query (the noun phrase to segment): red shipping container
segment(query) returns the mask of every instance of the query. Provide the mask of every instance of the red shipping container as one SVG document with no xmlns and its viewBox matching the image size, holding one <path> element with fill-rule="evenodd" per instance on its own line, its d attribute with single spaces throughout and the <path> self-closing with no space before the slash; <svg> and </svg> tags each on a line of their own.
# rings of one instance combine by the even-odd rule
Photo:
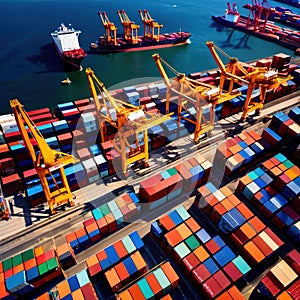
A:
<svg viewBox="0 0 300 300">
<path fill-rule="evenodd" d="M 183 273 L 186 277 L 190 277 L 189 276 L 194 268 L 196 268 L 200 263 L 200 262 L 196 255 L 193 252 L 189 254 L 182 260 L 182 265 Z"/>
<path fill-rule="evenodd" d="M 160 184 L 163 180 L 162 175 L 158 174 L 140 182 L 139 194 L 141 198 L 145 200 L 146 202 L 150 202 L 158 200 L 163 197 L 167 195 L 168 192 L 166 188 L 162 190 Z"/>
<path fill-rule="evenodd" d="M 207 268 L 202 264 L 201 264 L 195 268 L 192 272 L 191 280 L 195 285 L 196 288 L 199 289 L 202 283 L 208 279 L 211 275 Z"/>
<path fill-rule="evenodd" d="M 145 278 L 154 294 L 155 295 L 158 297 L 161 297 L 162 295 L 162 288 L 158 281 L 153 273 L 152 273 L 148 275 L 147 274 Z"/>
<path fill-rule="evenodd" d="M 145 299 L 145 298 L 142 292 L 137 284 L 135 284 L 128 288 L 128 289 L 131 295 L 134 300 L 141 300 Z"/>
<path fill-rule="evenodd" d="M 87 226 L 92 224 L 96 222 L 96 220 L 92 217 L 88 219 L 83 222 L 84 227 L 88 227 Z"/>
<path fill-rule="evenodd" d="M 223 203 L 219 203 L 213 207 L 211 212 L 210 214 L 210 218 L 213 223 L 216 224 L 219 222 L 221 216 L 225 214 L 227 212 L 226 208 L 221 204 Z"/>
<path fill-rule="evenodd" d="M 79 107 L 85 106 L 89 104 L 90 104 L 90 100 L 86 98 L 87 99 L 82 99 L 73 101 L 74 105 L 78 108 Z"/>
<path fill-rule="evenodd" d="M 35 110 L 27 111 L 28 116 L 30 116 L 30 117 L 39 115 L 47 113 L 51 113 L 50 108 L 43 108 Z"/>
<path fill-rule="evenodd" d="M 220 270 L 216 272 L 213 276 L 213 278 L 217 281 L 220 286 L 221 286 L 222 290 L 224 290 L 229 287 L 230 283 L 229 279 L 226 276 L 222 270 Z"/>
<path fill-rule="evenodd" d="M 159 224 L 161 228 L 163 231 L 167 232 L 174 228 L 176 225 L 170 217 L 169 215 L 166 215 L 162 217 L 159 220 Z"/>
<path fill-rule="evenodd" d="M 220 249 L 219 245 L 215 242 L 216 241 L 212 239 L 210 240 L 206 243 L 205 242 L 205 246 L 212 255 L 216 253 L 216 252 L 220 250 Z"/>
<path fill-rule="evenodd" d="M 128 254 L 128 252 L 121 240 L 118 241 L 113 244 L 113 246 L 118 255 L 120 259 L 125 258 Z"/>
<path fill-rule="evenodd" d="M 93 287 L 91 283 L 89 283 L 87 284 L 82 287 L 81 288 L 82 293 L 85 299 L 92 300 L 97 300 L 98 298 Z"/>
<path fill-rule="evenodd" d="M 45 253 L 42 254 L 36 257 L 37 264 L 40 265 L 45 262 L 47 261 L 47 259 Z"/>
<path fill-rule="evenodd" d="M 229 262 L 226 266 L 224 266 L 223 270 L 227 275 L 233 283 L 240 279 L 243 275 L 239 269 L 236 266 L 233 262 Z"/>
<path fill-rule="evenodd" d="M 262 279 L 261 281 L 266 287 L 270 293 L 274 296 L 276 296 L 281 290 L 282 292 L 283 287 L 279 281 L 275 278 L 271 272 L 268 272 Z"/>
<path fill-rule="evenodd" d="M 94 265 L 93 265 L 89 267 L 88 268 L 89 275 L 92 277 L 98 276 L 100 273 L 101 275 L 102 269 L 99 263 Z"/>
<path fill-rule="evenodd" d="M 288 253 L 287 254 L 285 258 L 286 261 L 293 269 L 299 276 L 300 272 L 300 253 L 295 249 L 294 249 Z"/>
<path fill-rule="evenodd" d="M 115 266 L 115 271 L 116 271 L 119 278 L 120 278 L 121 286 L 123 286 L 130 282 L 130 275 L 127 270 L 123 262 L 121 262 Z"/>
<path fill-rule="evenodd" d="M 224 290 L 222 288 L 214 277 L 212 277 L 205 281 L 202 286 L 202 290 L 205 295 L 208 299 L 213 299 Z"/>
<path fill-rule="evenodd" d="M 279 247 L 283 246 L 284 244 L 284 242 L 271 230 L 268 226 L 265 230 L 265 232 L 278 246 Z"/>
<path fill-rule="evenodd" d="M 273 252 L 273 251 L 263 239 L 258 235 L 256 236 L 252 239 L 252 240 L 259 249 L 266 257 L 272 254 Z"/>
</svg>

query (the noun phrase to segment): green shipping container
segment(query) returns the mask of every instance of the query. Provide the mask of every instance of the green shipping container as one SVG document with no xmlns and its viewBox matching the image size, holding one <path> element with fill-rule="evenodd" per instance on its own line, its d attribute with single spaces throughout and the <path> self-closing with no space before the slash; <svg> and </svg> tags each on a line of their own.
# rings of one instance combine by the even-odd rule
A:
<svg viewBox="0 0 300 300">
<path fill-rule="evenodd" d="M 237 257 L 232 260 L 232 261 L 235 265 L 240 271 L 243 275 L 244 275 L 252 269 L 250 267 L 241 256 L 237 256 Z"/>
<path fill-rule="evenodd" d="M 23 263 L 22 256 L 21 252 L 20 254 L 18 254 L 12 257 L 12 262 L 13 266 L 15 266 L 19 265 Z"/>
<path fill-rule="evenodd" d="M 128 253 L 129 254 L 133 253 L 136 249 L 135 245 L 134 244 L 129 236 L 126 236 L 126 237 L 122 239 L 122 242 Z"/>
<path fill-rule="evenodd" d="M 191 217 L 190 216 L 189 214 L 183 206 L 179 206 L 181 207 L 176 208 L 177 213 L 179 214 L 182 219 L 182 220 L 186 220 Z"/>
<path fill-rule="evenodd" d="M 27 261 L 33 258 L 34 258 L 34 251 L 33 249 L 29 249 L 25 251 L 22 253 L 22 256 L 23 262 Z"/>
<path fill-rule="evenodd" d="M 171 284 L 170 282 L 164 273 L 161 268 L 156 269 L 158 270 L 153 271 L 153 273 L 155 276 L 157 280 L 162 288 L 163 292 L 163 294 L 167 294 L 171 289 Z"/>
<path fill-rule="evenodd" d="M 3 268 L 3 270 L 4 272 L 12 268 L 13 264 L 12 266 L 12 260 L 13 259 L 9 258 L 7 259 L 2 262 Z"/>
<path fill-rule="evenodd" d="M 295 165 L 289 160 L 287 160 L 283 162 L 283 165 L 289 169 L 293 167 Z"/>
<path fill-rule="evenodd" d="M 192 251 L 199 247 L 200 245 L 200 244 L 196 237 L 194 236 L 196 235 L 192 235 L 189 237 L 184 241 L 190 250 Z"/>
<path fill-rule="evenodd" d="M 49 271 L 52 271 L 57 269 L 58 267 L 58 263 L 56 257 L 55 257 L 53 258 L 52 258 L 45 263 L 47 263 L 47 267 Z"/>
<path fill-rule="evenodd" d="M 178 173 L 176 169 L 174 168 L 170 168 L 172 169 L 168 169 L 167 172 L 172 176 Z"/>
<path fill-rule="evenodd" d="M 151 288 L 145 278 L 140 279 L 137 283 L 145 298 L 145 299 L 150 300 L 155 299 L 154 294 Z"/>
<path fill-rule="evenodd" d="M 107 204 L 105 204 L 107 203 L 103 204 L 99 207 L 103 215 L 104 216 L 108 215 L 111 211 L 110 210 Z"/>
<path fill-rule="evenodd" d="M 49 271 L 48 269 L 47 262 L 45 262 L 39 265 L 38 266 L 39 275 L 41 276 L 45 274 Z"/>
</svg>

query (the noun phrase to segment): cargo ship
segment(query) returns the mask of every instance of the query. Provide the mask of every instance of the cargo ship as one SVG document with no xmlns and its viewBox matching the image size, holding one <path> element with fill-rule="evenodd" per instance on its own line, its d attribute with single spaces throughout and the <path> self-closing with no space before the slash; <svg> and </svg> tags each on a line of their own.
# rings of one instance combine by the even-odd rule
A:
<svg viewBox="0 0 300 300">
<path fill-rule="evenodd" d="M 95 43 L 91 43 L 90 46 L 91 50 L 100 53 L 106 53 L 127 52 L 158 49 L 182 45 L 190 43 L 191 33 L 182 31 L 170 33 L 160 34 L 160 28 L 164 26 L 156 22 L 151 17 L 148 11 L 140 11 L 141 16 L 144 26 L 144 36 L 138 36 L 138 30 L 140 26 L 131 21 L 124 10 L 119 10 L 118 14 L 124 29 L 124 34 L 122 35 L 117 34 L 117 28 L 108 18 L 105 12 L 98 12 L 105 30 L 105 34 L 98 39 Z"/>
<path fill-rule="evenodd" d="M 82 70 L 81 62 L 87 55 L 86 51 L 82 48 L 80 46 L 78 38 L 81 31 L 79 30 L 75 30 L 69 23 L 69 26 L 66 26 L 62 23 L 56 31 L 51 33 L 56 49 L 59 55 L 65 64 L 73 69 L 78 70 Z"/>
<path fill-rule="evenodd" d="M 300 281 L 300 255 L 298 251 L 300 232 L 300 211 L 299 207 L 300 185 L 300 169 L 294 162 L 294 150 L 300 138 L 300 107 L 285 109 L 287 113 L 279 112 L 274 114 L 271 121 L 259 130 L 246 128 L 240 133 L 228 138 L 219 140 L 213 162 L 206 149 L 191 149 L 189 155 L 181 152 L 180 158 L 163 166 L 155 162 L 151 173 L 129 183 L 134 185 L 132 191 L 99 195 L 98 191 L 104 189 L 101 180 L 116 175 L 120 167 L 120 157 L 110 141 L 95 140 L 99 130 L 95 114 L 95 103 L 87 98 L 58 104 L 53 111 L 46 107 L 26 112 L 51 148 L 67 152 L 74 151 L 81 162 L 64 167 L 71 191 L 87 186 L 89 190 L 96 189 L 96 201 L 80 204 L 85 207 L 83 213 L 76 205 L 77 215 L 67 212 L 39 223 L 39 233 L 33 225 L 26 234 L 26 244 L 19 234 L 13 235 L 1 224 L 2 234 L 1 243 L 12 247 L 1 247 L 0 272 L 0 299 L 7 299 L 104 299 L 215 299 L 248 299 L 250 294 L 255 299 L 267 298 L 271 294 L 279 299 L 297 299 Z M 27 199 L 33 207 L 45 201 L 43 190 L 13 116 L 0 116 L 0 149 L 1 179 L 5 195 L 12 196 L 24 189 Z M 122 88 L 109 92 L 116 99 L 124 99 L 132 104 L 163 112 L 165 108 L 166 86 L 161 82 L 153 82 Z M 274 107 L 276 102 L 289 101 L 278 98 L 294 93 L 300 85 L 300 69 L 288 55 L 278 54 L 271 58 L 260 59 L 252 63 L 260 67 L 272 68 L 284 73 L 288 70 L 295 78 L 267 91 L 266 101 Z M 195 129 L 192 123 L 183 122 L 179 124 L 176 118 L 178 99 L 173 99 L 170 111 L 174 113 L 174 118 L 149 129 L 150 151 L 161 148 L 174 141 L 182 139 L 183 145 L 187 146 L 188 134 Z M 226 119 L 242 111 L 248 90 L 246 85 L 239 87 L 242 94 L 215 107 L 214 112 L 219 120 Z M 190 78 L 204 84 L 219 83 L 219 69 L 188 74 Z M 224 184 L 216 184 L 220 172 L 224 177 Z M 209 111 L 203 106 L 203 116 L 209 119 Z M 11 222 L 19 223 L 18 215 L 14 215 Z M 249 282 L 258 282 L 250 290 Z M 53 224 L 54 220 L 60 220 L 60 224 Z M 48 178 L 53 188 L 53 178 Z"/>
<path fill-rule="evenodd" d="M 243 16 L 238 12 L 236 4 L 233 4 L 232 10 L 229 3 L 224 16 L 212 16 L 213 20 L 225 26 L 230 27 L 269 41 L 274 42 L 281 45 L 291 49 L 295 50 L 299 48 L 300 40 L 300 33 L 296 31 L 286 28 L 282 28 L 276 25 L 272 22 L 267 20 L 268 19 L 263 20 L 257 17 L 258 15 L 254 13 L 252 9 L 250 10 L 250 14 L 254 14 L 254 18 Z"/>
</svg>

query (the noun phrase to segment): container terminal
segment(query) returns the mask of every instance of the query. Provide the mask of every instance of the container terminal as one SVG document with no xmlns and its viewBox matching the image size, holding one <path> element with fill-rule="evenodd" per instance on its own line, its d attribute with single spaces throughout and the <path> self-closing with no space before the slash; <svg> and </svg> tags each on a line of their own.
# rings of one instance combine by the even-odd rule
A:
<svg viewBox="0 0 300 300">
<path fill-rule="evenodd" d="M 217 65 L 216 69 L 186 75 L 177 71 L 157 54 L 152 55 L 163 80 L 108 92 L 91 68 L 85 69 L 92 97 L 59 104 L 54 110 L 47 108 L 31 111 L 16 99 L 10 101 L 13 115 L 1 116 L 1 174 L 3 219 L 0 223 L 1 230 L 0 273 L 0 299 L 297 299 L 299 292 L 299 223 L 300 175 L 299 166 L 300 116 L 299 95 L 300 73 L 299 61 L 283 53 L 246 63 L 231 57 L 212 42 L 207 42 L 207 46 Z M 166 66 L 175 73 L 176 77 L 169 77 Z M 218 53 L 229 59 L 225 64 Z"/>
</svg>

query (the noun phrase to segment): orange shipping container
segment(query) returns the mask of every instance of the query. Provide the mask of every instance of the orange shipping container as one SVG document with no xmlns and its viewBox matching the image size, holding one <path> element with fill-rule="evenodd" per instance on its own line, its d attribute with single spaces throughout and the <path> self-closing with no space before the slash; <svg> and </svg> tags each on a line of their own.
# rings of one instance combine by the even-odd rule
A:
<svg viewBox="0 0 300 300">
<path fill-rule="evenodd" d="M 202 245 L 198 247 L 193 251 L 193 252 L 199 260 L 200 262 L 204 262 L 210 255 L 209 254 L 203 246 Z"/>
<path fill-rule="evenodd" d="M 39 246 L 34 248 L 34 253 L 35 257 L 36 257 L 43 254 L 44 253 L 44 249 L 43 246 Z"/>
<path fill-rule="evenodd" d="M 68 234 L 65 236 L 65 237 L 68 243 L 69 243 L 77 239 L 75 233 L 76 232 L 72 232 Z"/>
<path fill-rule="evenodd" d="M 261 262 L 265 257 L 264 255 L 252 241 L 250 241 L 243 247 L 243 251 L 245 255 L 252 264 L 255 265 Z"/>
<path fill-rule="evenodd" d="M 121 284 L 120 279 L 114 267 L 104 273 L 107 280 L 113 292 L 117 292 L 121 287 Z"/>
<path fill-rule="evenodd" d="M 139 274 L 144 274 L 147 270 L 147 265 L 145 261 L 138 250 L 131 255 L 131 257 L 132 259 L 139 272 Z"/>
<path fill-rule="evenodd" d="M 27 270 L 31 269 L 32 268 L 37 265 L 36 260 L 36 258 L 33 258 L 24 262 L 24 269 Z"/>
<path fill-rule="evenodd" d="M 253 218 L 249 220 L 249 223 L 252 227 L 257 233 L 261 232 L 262 230 L 266 228 L 266 225 L 256 216 L 254 217 Z"/>
<path fill-rule="evenodd" d="M 118 293 L 118 297 L 116 297 L 117 299 L 122 300 L 133 300 L 133 299 L 128 289 L 123 291 L 119 294 Z"/>
<path fill-rule="evenodd" d="M 96 255 L 94 255 L 86 259 L 86 263 L 87 267 L 90 267 L 94 265 L 99 264 L 99 263 L 98 259 Z"/>
<path fill-rule="evenodd" d="M 169 280 L 171 284 L 173 289 L 177 287 L 179 283 L 179 277 L 171 265 L 170 262 L 167 262 L 162 265 L 161 264 L 161 268 Z"/>
<path fill-rule="evenodd" d="M 45 293 L 40 296 L 34 299 L 39 300 L 50 300 L 51 299 L 49 293 L 47 292 Z"/>
<path fill-rule="evenodd" d="M 196 222 L 194 218 L 190 217 L 189 219 L 185 220 L 185 222 L 191 230 L 194 234 L 195 233 L 201 229 L 201 226 Z"/>
<path fill-rule="evenodd" d="M 24 263 L 20 264 L 16 266 L 13 267 L 13 274 L 16 274 L 24 270 L 24 265 L 22 264 Z"/>
<path fill-rule="evenodd" d="M 146 299 L 143 294 L 138 285 L 136 284 L 133 285 L 128 289 L 133 299 L 134 300 L 144 300 Z"/>
<path fill-rule="evenodd" d="M 156 297 L 160 297 L 162 294 L 162 288 L 158 281 L 153 273 L 151 273 L 145 277 L 151 289 Z"/>
<path fill-rule="evenodd" d="M 163 230 L 167 232 L 174 228 L 175 226 L 175 224 L 169 215 L 164 215 L 166 216 L 161 217 L 159 220 L 160 225 Z"/>
<path fill-rule="evenodd" d="M 192 232 L 185 223 L 183 223 L 176 227 L 176 228 L 178 232 L 181 236 L 183 240 L 184 240 L 193 234 L 192 233 Z"/>
<path fill-rule="evenodd" d="M 85 299 L 82 293 L 81 289 L 78 289 L 71 293 L 73 299 L 80 300 L 85 300 Z"/>
<path fill-rule="evenodd" d="M 61 282 L 56 286 L 60 299 L 62 299 L 64 297 L 65 297 L 71 293 L 71 291 L 67 280 L 65 280 Z"/>
<path fill-rule="evenodd" d="M 168 245 L 172 246 L 170 247 L 174 247 L 178 244 L 183 241 L 182 237 L 178 232 L 175 227 L 174 229 L 173 229 L 165 234 L 165 237 L 167 241 Z"/>
</svg>

